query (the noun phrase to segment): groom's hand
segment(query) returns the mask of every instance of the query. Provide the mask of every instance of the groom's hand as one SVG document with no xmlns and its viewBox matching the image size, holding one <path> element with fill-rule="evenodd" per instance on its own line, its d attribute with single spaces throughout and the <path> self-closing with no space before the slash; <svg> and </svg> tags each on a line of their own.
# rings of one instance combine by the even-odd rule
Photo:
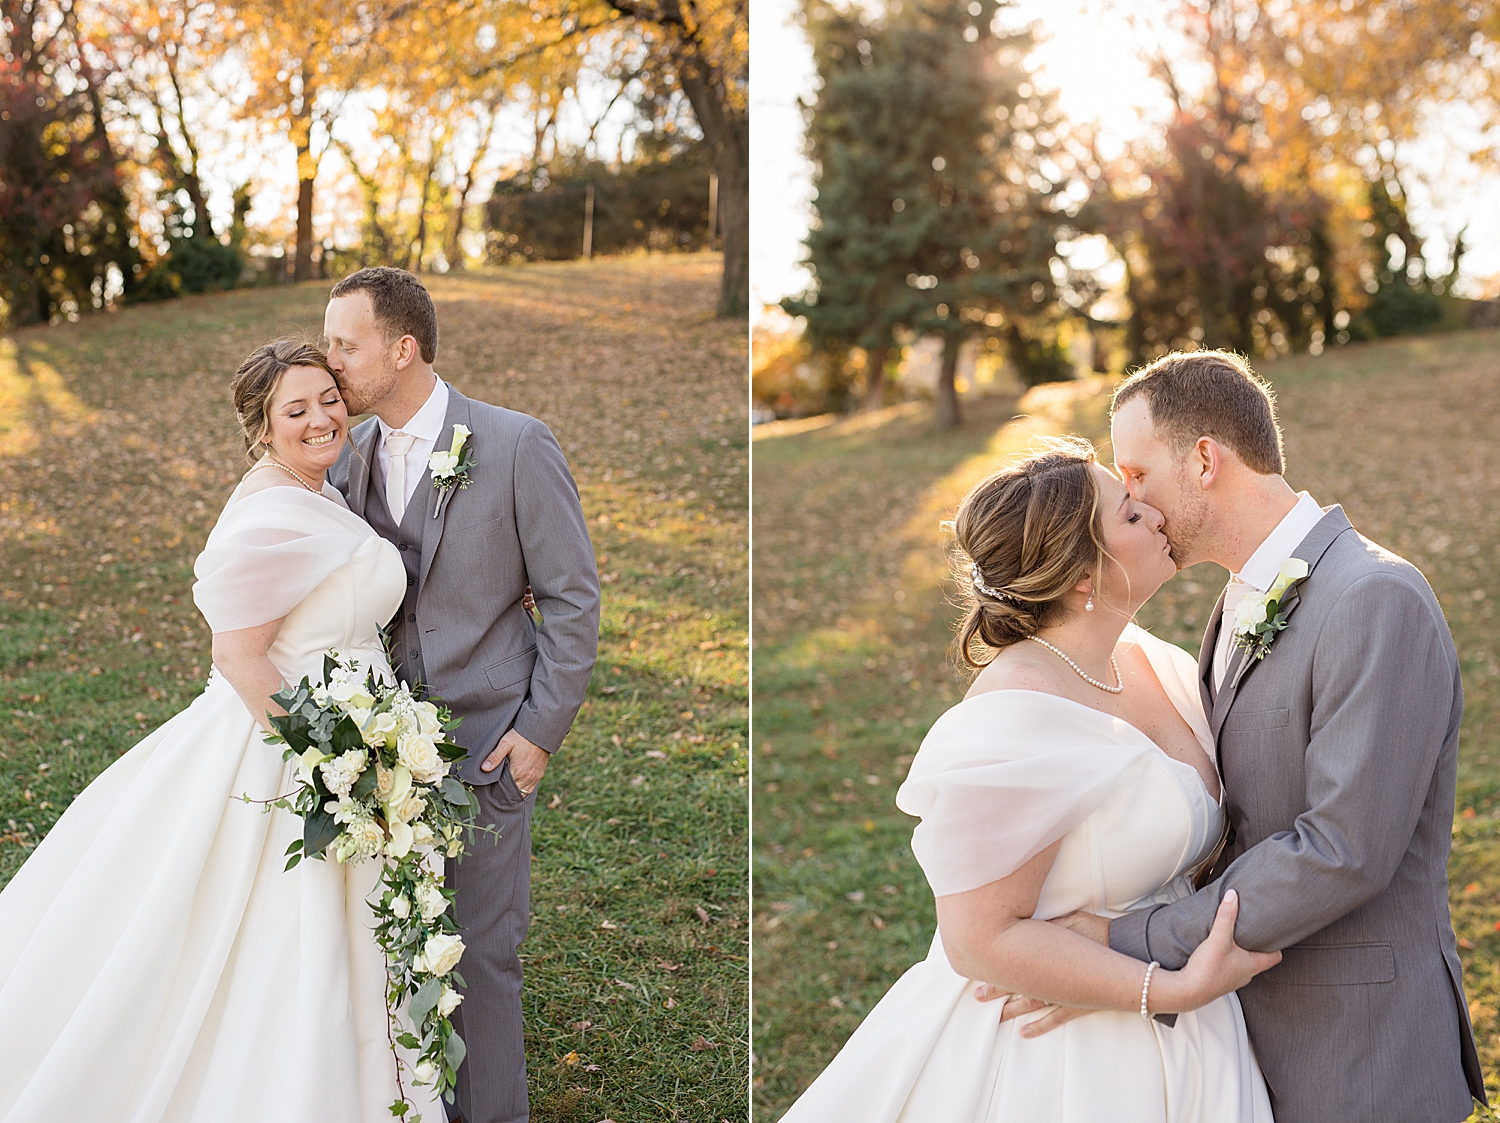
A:
<svg viewBox="0 0 1500 1123">
<path fill-rule="evenodd" d="M 1084 911 L 1078 911 L 1054 919 L 1049 922 L 1071 930 L 1106 947 L 1110 946 L 1109 935 L 1110 919 Z"/>
<path fill-rule="evenodd" d="M 529 795 L 536 787 L 543 775 L 550 759 L 550 754 L 512 729 L 506 732 L 481 766 L 481 770 L 487 773 L 495 770 L 509 757 L 512 778 L 523 795 Z"/>
</svg>

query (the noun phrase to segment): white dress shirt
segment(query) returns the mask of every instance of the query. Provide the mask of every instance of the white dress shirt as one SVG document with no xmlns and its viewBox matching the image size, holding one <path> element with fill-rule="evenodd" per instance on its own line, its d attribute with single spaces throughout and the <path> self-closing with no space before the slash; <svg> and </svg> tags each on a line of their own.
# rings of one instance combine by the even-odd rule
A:
<svg viewBox="0 0 1500 1123">
<path fill-rule="evenodd" d="M 1306 491 L 1299 493 L 1297 502 L 1252 554 L 1239 573 L 1232 574 L 1228 584 L 1212 668 L 1215 691 L 1221 687 L 1231 653 L 1230 644 L 1236 608 L 1246 596 L 1267 593 L 1278 576 L 1282 566 L 1326 513 Z"/>
<path fill-rule="evenodd" d="M 405 489 L 404 503 L 408 504 L 427 468 L 427 463 L 443 430 L 449 398 L 449 389 L 439 377 L 428 399 L 400 430 L 413 436 L 414 440 L 405 456 Z M 385 438 L 394 430 L 382 419 L 377 418 L 380 435 L 376 448 L 376 454 L 383 478 L 388 480 L 390 473 L 390 452 Z M 401 518 L 401 513 L 391 512 L 398 523 Z"/>
</svg>

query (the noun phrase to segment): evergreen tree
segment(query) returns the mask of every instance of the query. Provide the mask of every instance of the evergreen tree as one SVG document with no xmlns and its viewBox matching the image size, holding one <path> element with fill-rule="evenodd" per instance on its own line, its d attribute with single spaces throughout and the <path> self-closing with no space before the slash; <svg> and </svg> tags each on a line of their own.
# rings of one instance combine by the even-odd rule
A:
<svg viewBox="0 0 1500 1123">
<path fill-rule="evenodd" d="M 1022 362 L 1035 350 L 1037 330 L 1058 311 L 1053 271 L 1057 240 L 1068 220 L 1059 202 L 1066 172 L 1056 111 L 1023 68 L 1032 35 L 1000 25 L 996 0 L 975 0 L 965 6 L 940 0 L 894 1 L 878 22 L 813 0 L 805 11 L 823 85 L 809 118 L 809 147 L 816 165 L 816 222 L 807 242 L 815 290 L 784 305 L 791 314 L 805 316 L 812 343 L 822 348 L 863 346 L 876 366 L 899 330 L 942 336 L 944 349 L 937 396 L 939 424 L 947 428 L 960 422 L 954 375 L 965 339 L 985 335 L 1004 342 Z"/>
</svg>

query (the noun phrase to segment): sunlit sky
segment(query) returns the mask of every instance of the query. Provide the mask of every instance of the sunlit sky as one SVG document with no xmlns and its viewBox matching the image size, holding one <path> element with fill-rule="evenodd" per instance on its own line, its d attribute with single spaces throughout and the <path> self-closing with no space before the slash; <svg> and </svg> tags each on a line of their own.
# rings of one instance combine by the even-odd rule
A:
<svg viewBox="0 0 1500 1123">
<path fill-rule="evenodd" d="M 815 76 L 810 47 L 795 17 L 799 0 L 752 0 L 750 7 L 751 43 L 752 236 L 751 243 L 752 307 L 758 317 L 763 307 L 804 290 L 810 277 L 800 262 L 810 214 L 812 168 L 802 152 L 804 125 L 799 99 L 814 96 Z M 1006 22 L 1036 21 L 1044 38 L 1033 56 L 1043 71 L 1043 84 L 1056 89 L 1061 109 L 1071 121 L 1098 121 L 1101 140 L 1114 147 L 1159 125 L 1169 109 L 1160 85 L 1151 79 L 1135 50 L 1137 40 L 1123 13 L 1133 5 L 1125 0 L 1016 0 Z M 1479 280 L 1500 273 L 1500 177 L 1483 177 L 1463 159 L 1462 144 L 1474 136 L 1463 107 L 1455 107 L 1432 137 L 1405 152 L 1412 174 L 1405 178 L 1412 197 L 1410 217 L 1425 246 L 1430 271 L 1446 272 L 1452 237 L 1468 223 L 1461 290 L 1473 293 Z M 1134 0 L 1143 7 L 1153 0 Z"/>
</svg>

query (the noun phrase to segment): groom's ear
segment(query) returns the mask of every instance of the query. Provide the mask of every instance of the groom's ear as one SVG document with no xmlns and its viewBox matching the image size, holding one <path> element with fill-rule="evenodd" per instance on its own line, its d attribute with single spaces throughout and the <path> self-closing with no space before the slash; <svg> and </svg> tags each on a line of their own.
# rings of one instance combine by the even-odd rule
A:
<svg viewBox="0 0 1500 1123">
<path fill-rule="evenodd" d="M 413 362 L 418 353 L 418 344 L 414 337 L 408 334 L 401 337 L 396 343 L 396 356 L 395 365 L 398 370 L 404 370 Z"/>
<path fill-rule="evenodd" d="M 1197 481 L 1201 489 L 1206 490 L 1219 478 L 1224 466 L 1224 451 L 1220 443 L 1211 437 L 1202 436 L 1195 443 L 1189 454 L 1188 461 L 1189 472 Z"/>
</svg>

